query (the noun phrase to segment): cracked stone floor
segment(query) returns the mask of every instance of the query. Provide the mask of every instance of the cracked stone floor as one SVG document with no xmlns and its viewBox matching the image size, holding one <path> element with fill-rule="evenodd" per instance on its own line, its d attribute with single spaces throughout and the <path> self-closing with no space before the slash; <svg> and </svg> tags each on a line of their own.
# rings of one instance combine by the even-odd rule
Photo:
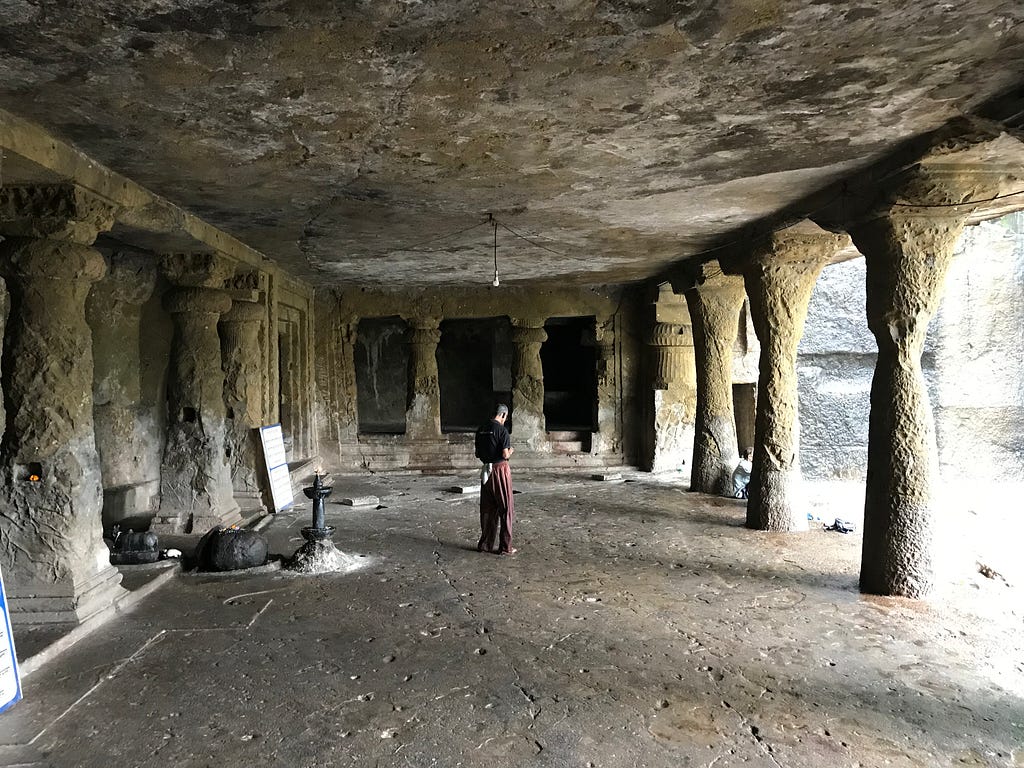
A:
<svg viewBox="0 0 1024 768">
<path fill-rule="evenodd" d="M 861 537 L 820 531 L 799 535 L 769 535 L 742 528 L 743 502 L 688 494 L 680 482 L 633 474 L 634 482 L 599 483 L 581 474 L 517 474 L 517 557 L 505 558 L 475 552 L 478 498 L 444 492 L 457 478 L 413 475 L 336 478 L 337 496 L 378 494 L 384 509 L 327 506 L 342 550 L 365 555 L 363 568 L 346 575 L 295 577 L 271 570 L 244 575 L 183 575 L 28 678 L 25 701 L 0 718 L 0 739 L 8 764 L 21 761 L 58 768 L 96 766 L 535 766 L 654 767 L 1024 766 L 1024 638 L 1020 589 L 966 570 L 953 574 L 928 604 L 864 598 L 855 591 Z M 269 529 L 273 552 L 294 551 L 309 510 L 280 516 Z"/>
</svg>

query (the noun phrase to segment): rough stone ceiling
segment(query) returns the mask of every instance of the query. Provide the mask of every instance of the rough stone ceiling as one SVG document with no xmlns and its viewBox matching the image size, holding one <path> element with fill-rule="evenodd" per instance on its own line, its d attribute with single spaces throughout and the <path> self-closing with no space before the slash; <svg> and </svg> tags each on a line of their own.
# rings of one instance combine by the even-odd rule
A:
<svg viewBox="0 0 1024 768">
<path fill-rule="evenodd" d="M 324 2 L 316 0 L 106 0 L 54 2 L 0 0 L 0 107 L 38 123 L 107 165 L 206 219 L 298 273 L 329 283 L 445 284 L 489 281 L 491 230 L 486 224 L 454 236 L 490 213 L 543 248 L 498 229 L 502 280 L 614 283 L 644 278 L 711 243 L 716 236 L 773 212 L 877 158 L 892 147 L 1020 84 L 1024 63 L 1024 5 L 1017 0 L 936 3 L 930 0 L 750 0 L 497 2 L 493 0 Z"/>
</svg>

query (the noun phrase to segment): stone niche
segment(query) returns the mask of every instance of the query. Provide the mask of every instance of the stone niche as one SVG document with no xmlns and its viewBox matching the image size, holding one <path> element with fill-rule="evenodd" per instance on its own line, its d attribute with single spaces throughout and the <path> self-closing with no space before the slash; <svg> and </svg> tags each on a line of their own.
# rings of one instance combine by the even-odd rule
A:
<svg viewBox="0 0 1024 768">
<path fill-rule="evenodd" d="M 406 406 L 409 350 L 407 342 L 408 326 L 400 317 L 371 318 L 359 320 L 355 346 L 355 361 L 358 422 L 360 434 L 403 434 L 406 429 Z"/>
</svg>

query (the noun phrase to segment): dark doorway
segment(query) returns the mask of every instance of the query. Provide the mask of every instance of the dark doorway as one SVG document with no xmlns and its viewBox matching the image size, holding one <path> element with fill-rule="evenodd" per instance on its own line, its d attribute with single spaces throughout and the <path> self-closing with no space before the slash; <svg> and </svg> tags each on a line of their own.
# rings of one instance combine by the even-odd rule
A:
<svg viewBox="0 0 1024 768">
<path fill-rule="evenodd" d="M 547 431 L 594 431 L 596 427 L 597 394 L 596 379 L 596 350 L 592 342 L 595 334 L 595 317 L 550 318 L 545 325 L 548 338 L 540 348 L 545 387 L 544 412 Z"/>
<path fill-rule="evenodd" d="M 511 389 L 511 364 L 512 350 L 510 321 L 506 317 L 448 320 L 441 323 L 441 338 L 437 352 L 442 432 L 472 432 L 491 415 L 492 408 L 496 402 L 508 403 Z"/>
<path fill-rule="evenodd" d="M 370 434 L 400 434 L 405 433 L 409 350 L 407 342 L 407 325 L 401 318 L 365 318 L 359 322 L 355 347 L 357 409 L 359 432 Z"/>
</svg>

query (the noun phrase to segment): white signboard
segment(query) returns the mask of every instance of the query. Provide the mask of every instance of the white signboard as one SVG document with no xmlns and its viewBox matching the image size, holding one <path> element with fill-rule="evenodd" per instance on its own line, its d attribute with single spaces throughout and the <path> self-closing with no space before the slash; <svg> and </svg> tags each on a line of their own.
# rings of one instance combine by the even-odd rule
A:
<svg viewBox="0 0 1024 768">
<path fill-rule="evenodd" d="M 283 439 L 282 426 L 279 424 L 260 427 L 260 434 L 271 490 L 272 500 L 275 511 L 281 511 L 294 503 L 290 476 Z"/>
<path fill-rule="evenodd" d="M 2 616 L 0 623 L 0 712 L 6 710 L 22 698 L 20 679 L 5 590 L 3 584 L 2 574 L 0 574 L 0 612 Z"/>
</svg>

